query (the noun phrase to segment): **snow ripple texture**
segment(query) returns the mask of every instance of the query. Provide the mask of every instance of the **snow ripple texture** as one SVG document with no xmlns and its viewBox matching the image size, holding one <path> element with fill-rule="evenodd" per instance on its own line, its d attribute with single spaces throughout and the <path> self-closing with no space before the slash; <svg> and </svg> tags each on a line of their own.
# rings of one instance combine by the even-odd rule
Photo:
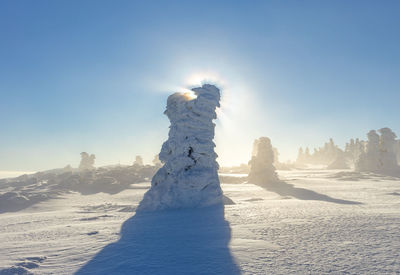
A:
<svg viewBox="0 0 400 275">
<path fill-rule="evenodd" d="M 205 84 L 201 87 L 192 89 L 193 95 L 189 93 L 175 93 L 169 96 L 165 113 L 171 122 L 168 140 L 163 145 L 159 157 L 164 164 L 155 175 L 152 180 L 151 188 L 145 195 L 137 211 L 151 211 L 165 209 L 199 207 L 222 203 L 222 192 L 217 172 L 219 167 L 216 161 L 217 155 L 214 150 L 215 146 L 213 141 L 215 126 L 213 120 L 217 117 L 216 108 L 220 106 L 220 90 L 213 85 Z"/>
</svg>

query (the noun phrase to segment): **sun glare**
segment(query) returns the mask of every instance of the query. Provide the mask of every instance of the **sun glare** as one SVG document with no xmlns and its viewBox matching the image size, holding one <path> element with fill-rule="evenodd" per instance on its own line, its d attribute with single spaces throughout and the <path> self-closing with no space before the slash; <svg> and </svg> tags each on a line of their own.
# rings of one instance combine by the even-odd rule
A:
<svg viewBox="0 0 400 275">
<path fill-rule="evenodd" d="M 184 91 L 183 95 L 185 98 L 185 99 L 189 100 L 189 101 L 197 98 L 196 94 L 192 91 L 190 90 L 185 92 Z"/>
<path fill-rule="evenodd" d="M 190 75 L 185 81 L 185 85 L 190 86 L 188 87 L 200 86 L 203 84 L 207 83 L 211 84 L 215 84 L 219 87 L 224 86 L 224 82 L 222 78 L 216 73 L 214 72 L 205 71 L 201 72 L 197 72 Z"/>
</svg>

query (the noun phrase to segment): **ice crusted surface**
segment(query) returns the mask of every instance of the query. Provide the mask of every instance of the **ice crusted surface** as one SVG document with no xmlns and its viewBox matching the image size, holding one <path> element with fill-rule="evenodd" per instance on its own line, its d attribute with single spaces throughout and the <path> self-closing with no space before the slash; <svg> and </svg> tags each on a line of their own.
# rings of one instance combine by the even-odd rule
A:
<svg viewBox="0 0 400 275">
<path fill-rule="evenodd" d="M 151 211 L 163 209 L 177 208 L 198 207 L 222 203 L 222 193 L 217 173 L 218 167 L 216 160 L 217 155 L 214 150 L 215 145 L 213 141 L 215 125 L 213 121 L 216 117 L 216 108 L 220 106 L 220 93 L 218 88 L 212 85 L 206 84 L 201 87 L 192 89 L 193 95 L 186 93 L 175 93 L 168 97 L 166 113 L 171 123 L 168 140 L 163 145 L 159 157 L 164 164 L 153 177 L 151 188 L 145 195 L 138 209 L 144 211 Z"/>
</svg>

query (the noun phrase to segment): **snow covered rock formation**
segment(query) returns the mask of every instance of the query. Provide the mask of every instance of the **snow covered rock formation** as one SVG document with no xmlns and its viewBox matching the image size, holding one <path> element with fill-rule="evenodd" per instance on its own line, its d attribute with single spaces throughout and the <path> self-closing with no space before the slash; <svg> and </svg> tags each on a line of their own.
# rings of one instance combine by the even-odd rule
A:
<svg viewBox="0 0 400 275">
<path fill-rule="evenodd" d="M 171 122 L 168 140 L 163 145 L 158 158 L 165 164 L 153 177 L 151 188 L 145 195 L 137 211 L 151 211 L 164 209 L 177 208 L 198 207 L 221 203 L 223 197 L 217 172 L 218 168 L 217 155 L 214 150 L 215 145 L 213 141 L 215 125 L 213 121 L 216 117 L 216 108 L 220 106 L 220 93 L 218 88 L 212 85 L 206 84 L 201 87 L 191 89 L 194 94 L 188 93 L 175 93 L 169 96 L 165 113 Z"/>
<path fill-rule="evenodd" d="M 252 183 L 261 185 L 280 181 L 275 171 L 276 170 L 273 164 L 274 162 L 274 154 L 270 139 L 266 137 L 262 137 L 255 141 L 255 143 L 253 143 L 257 145 L 257 150 L 253 150 L 257 153 L 252 158 L 249 163 L 251 167 L 248 177 L 249 182 Z"/>
</svg>

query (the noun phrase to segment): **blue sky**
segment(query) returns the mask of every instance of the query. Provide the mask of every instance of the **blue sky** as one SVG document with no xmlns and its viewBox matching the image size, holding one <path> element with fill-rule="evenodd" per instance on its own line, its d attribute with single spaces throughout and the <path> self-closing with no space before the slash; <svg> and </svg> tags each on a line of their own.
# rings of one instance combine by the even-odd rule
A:
<svg viewBox="0 0 400 275">
<path fill-rule="evenodd" d="M 351 137 L 363 137 L 371 129 L 390 127 L 400 135 L 400 1 L 49 1 L 6 1 L 0 1 L 0 170 L 15 170 L 32 171 L 78 164 L 80 151 L 97 154 L 97 165 L 132 162 L 137 154 L 143 155 L 148 163 L 159 150 L 168 133 L 168 119 L 162 114 L 169 94 L 180 89 L 194 85 L 204 78 L 219 84 L 223 91 L 223 103 L 216 129 L 217 151 L 221 165 L 248 162 L 252 141 L 260 136 L 268 136 L 280 151 L 283 159 L 294 159 L 299 146 L 319 146 L 331 137 L 341 146 Z"/>
</svg>

